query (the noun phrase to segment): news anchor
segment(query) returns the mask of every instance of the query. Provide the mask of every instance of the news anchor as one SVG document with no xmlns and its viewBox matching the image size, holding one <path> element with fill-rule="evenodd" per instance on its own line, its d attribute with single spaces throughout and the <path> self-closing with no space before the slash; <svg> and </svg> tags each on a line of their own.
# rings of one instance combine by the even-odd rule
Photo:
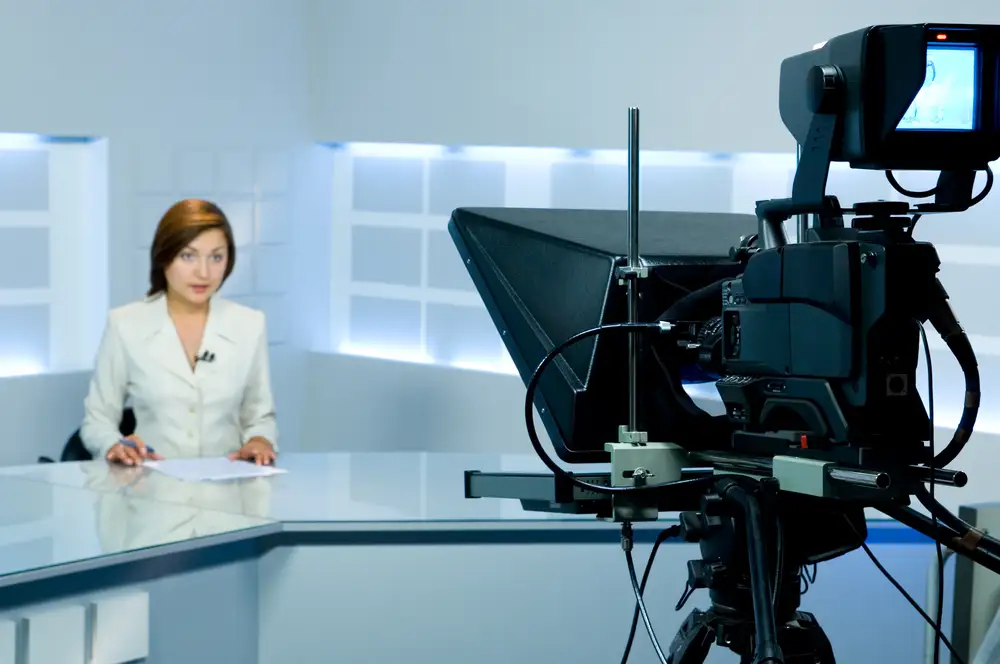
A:
<svg viewBox="0 0 1000 664">
<path fill-rule="evenodd" d="M 146 459 L 222 456 L 265 464 L 273 463 L 277 453 L 277 426 L 270 382 L 265 314 L 216 295 L 237 261 L 232 229 L 222 210 L 211 202 L 189 199 L 174 204 L 159 221 L 151 249 L 150 287 L 145 298 L 110 311 L 86 399 L 80 438 L 94 457 L 129 465 L 139 465 Z M 138 423 L 134 435 L 123 438 L 118 430 L 127 398 Z"/>
</svg>

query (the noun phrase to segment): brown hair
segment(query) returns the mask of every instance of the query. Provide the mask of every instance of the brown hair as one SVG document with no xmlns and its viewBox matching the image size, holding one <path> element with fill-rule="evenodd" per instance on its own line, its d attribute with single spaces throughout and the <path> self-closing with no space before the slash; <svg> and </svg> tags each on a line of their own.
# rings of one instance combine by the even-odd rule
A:
<svg viewBox="0 0 1000 664">
<path fill-rule="evenodd" d="M 220 208 L 215 204 L 208 201 L 196 199 L 186 199 L 172 205 L 160 220 L 154 238 L 150 253 L 151 264 L 150 277 L 150 287 L 146 296 L 152 296 L 167 290 L 165 270 L 175 259 L 181 251 L 203 232 L 213 229 L 221 229 L 225 236 L 228 252 L 228 259 L 223 279 L 223 284 L 233 270 L 236 259 L 235 243 L 230 223 Z"/>
</svg>

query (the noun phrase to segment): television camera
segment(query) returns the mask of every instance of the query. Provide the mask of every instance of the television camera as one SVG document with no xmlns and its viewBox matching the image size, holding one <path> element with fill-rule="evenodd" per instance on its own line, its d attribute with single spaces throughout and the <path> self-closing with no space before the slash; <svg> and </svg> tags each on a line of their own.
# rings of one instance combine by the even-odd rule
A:
<svg viewBox="0 0 1000 664">
<path fill-rule="evenodd" d="M 780 118 L 800 147 L 790 198 L 757 201 L 755 215 L 639 212 L 639 109 L 629 109 L 627 232 L 620 233 L 620 211 L 459 208 L 452 213 L 449 232 L 526 386 L 525 418 L 531 444 L 553 474 L 466 472 L 466 497 L 519 499 L 526 509 L 590 514 L 623 523 L 623 541 L 637 603 L 632 631 L 640 614 L 661 661 L 682 664 L 703 661 L 713 641 L 755 663 L 834 662 L 833 649 L 813 615 L 799 611 L 801 570 L 866 545 L 865 508 L 875 508 L 1000 574 L 1000 543 L 961 521 L 934 499 L 934 485 L 964 486 L 965 474 L 949 468 L 972 434 L 981 398 L 977 359 L 938 279 L 939 259 L 933 245 L 913 239 L 912 229 L 922 215 L 960 212 L 984 199 L 994 180 L 989 164 L 1000 156 L 1000 26 L 920 24 L 873 26 L 845 34 L 782 62 L 779 99 Z M 661 512 L 680 512 L 679 522 L 665 532 L 700 544 L 702 559 L 688 563 L 688 587 L 709 589 L 711 609 L 691 612 L 666 654 L 654 636 L 631 558 L 633 522 L 656 520 Z M 916 387 L 921 341 L 930 361 L 923 324 L 928 323 L 941 335 L 966 377 L 964 408 L 957 432 L 942 449 L 934 449 L 933 391 L 926 406 Z M 832 162 L 884 172 L 901 194 L 934 202 L 862 201 L 847 207 L 825 190 Z M 558 457 L 566 463 L 611 462 L 609 473 L 570 473 L 557 464 L 543 448 L 533 422 L 536 408 Z M 697 406 L 684 385 L 713 382 L 726 412 L 712 416 Z M 893 170 L 940 171 L 934 190 L 909 193 L 895 180 Z M 986 171 L 986 187 L 974 196 L 977 171 Z M 785 228 L 798 220 L 799 237 L 790 243 Z M 915 496 L 931 517 L 908 506 Z"/>
</svg>

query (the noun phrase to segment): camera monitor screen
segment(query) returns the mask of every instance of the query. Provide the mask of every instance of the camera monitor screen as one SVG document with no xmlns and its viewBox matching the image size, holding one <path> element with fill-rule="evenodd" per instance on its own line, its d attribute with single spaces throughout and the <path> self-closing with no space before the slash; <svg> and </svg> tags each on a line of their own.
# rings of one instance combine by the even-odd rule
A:
<svg viewBox="0 0 1000 664">
<path fill-rule="evenodd" d="M 923 85 L 897 127 L 898 130 L 943 131 L 973 131 L 977 129 L 976 117 L 978 80 L 978 48 L 970 45 L 949 45 L 929 44 L 927 50 L 926 77 Z"/>
</svg>

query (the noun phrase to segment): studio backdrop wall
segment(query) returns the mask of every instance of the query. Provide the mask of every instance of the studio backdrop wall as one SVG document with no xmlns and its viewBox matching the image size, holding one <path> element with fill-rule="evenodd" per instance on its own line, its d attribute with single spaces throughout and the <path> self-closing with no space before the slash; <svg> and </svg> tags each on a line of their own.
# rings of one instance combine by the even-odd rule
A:
<svg viewBox="0 0 1000 664">
<path fill-rule="evenodd" d="M 656 0 L 509 0 L 346 1 L 307 0 L 311 87 L 311 117 L 314 136 L 323 141 L 408 142 L 457 145 L 552 146 L 578 148 L 625 148 L 628 105 L 642 109 L 642 146 L 653 149 L 733 153 L 795 150 L 776 113 L 780 61 L 831 37 L 873 24 L 935 22 L 996 23 L 1000 18 L 1000 7 L 988 0 L 943 4 L 930 0 L 868 2 L 864 0 L 738 2 L 714 0 L 687 3 Z"/>
</svg>

